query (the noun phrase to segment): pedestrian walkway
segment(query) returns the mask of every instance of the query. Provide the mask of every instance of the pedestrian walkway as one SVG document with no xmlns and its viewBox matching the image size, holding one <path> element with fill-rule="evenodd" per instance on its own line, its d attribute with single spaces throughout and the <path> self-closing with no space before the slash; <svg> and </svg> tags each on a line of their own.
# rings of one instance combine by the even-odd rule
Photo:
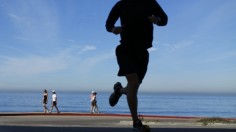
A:
<svg viewBox="0 0 236 132">
<path fill-rule="evenodd" d="M 100 114 L 78 113 L 63 113 L 57 114 L 29 113 L 0 113 L 0 132 L 49 132 L 47 131 L 54 132 L 107 132 L 132 132 L 132 123 L 130 115 L 108 114 Z M 193 117 L 184 117 L 162 116 L 142 116 L 141 118 L 144 120 L 143 123 L 149 125 L 153 132 L 236 132 L 236 124 L 214 124 L 204 125 L 198 122 L 199 118 Z M 236 120 L 235 118 L 230 120 Z"/>
</svg>

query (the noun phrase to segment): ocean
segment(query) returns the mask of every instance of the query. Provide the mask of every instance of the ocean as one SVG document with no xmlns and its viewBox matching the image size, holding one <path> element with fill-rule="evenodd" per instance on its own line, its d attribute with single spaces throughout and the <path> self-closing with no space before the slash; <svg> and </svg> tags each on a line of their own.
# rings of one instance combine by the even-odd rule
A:
<svg viewBox="0 0 236 132">
<path fill-rule="evenodd" d="M 206 117 L 215 117 L 232 118 L 236 118 L 236 95 L 204 94 L 190 94 L 152 93 L 139 93 L 138 98 L 139 98 L 138 111 L 140 115 L 170 116 L 183 116 Z M 43 107 L 41 102 L 42 96 L 42 92 L 12 92 L 0 91 L 0 112 L 43 112 Z M 79 112 L 86 113 L 90 112 L 90 92 L 67 92 L 57 91 L 58 101 L 58 107 L 61 112 Z M 105 93 L 97 93 L 97 102 L 99 109 L 100 113 L 115 114 L 129 114 L 129 110 L 126 101 L 126 96 L 121 97 L 118 103 L 115 107 L 110 107 L 108 100 L 110 93 L 103 92 Z M 51 93 L 49 93 L 49 102 L 47 105 L 49 109 L 51 105 Z"/>
</svg>

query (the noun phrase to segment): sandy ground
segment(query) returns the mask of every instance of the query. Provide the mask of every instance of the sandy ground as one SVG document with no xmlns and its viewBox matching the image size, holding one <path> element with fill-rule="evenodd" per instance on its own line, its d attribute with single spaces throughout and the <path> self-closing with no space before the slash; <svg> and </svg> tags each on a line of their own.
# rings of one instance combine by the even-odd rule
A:
<svg viewBox="0 0 236 132">
<path fill-rule="evenodd" d="M 132 123 L 131 119 L 129 115 L 107 114 L 100 114 L 78 113 L 62 113 L 58 114 L 52 113 L 54 114 L 32 113 L 0 113 L 0 132 L 45 132 L 49 131 L 52 132 L 104 132 L 108 131 L 117 132 L 132 132 Z M 144 116 L 140 118 L 143 119 L 143 124 L 150 125 L 152 132 L 191 132 L 236 132 L 236 124 L 224 123 L 219 123 L 209 124 L 205 126 L 204 124 L 197 121 L 201 118 L 191 117 L 184 117 L 162 116 Z M 231 120 L 236 120 L 236 119 L 228 119 Z"/>
</svg>

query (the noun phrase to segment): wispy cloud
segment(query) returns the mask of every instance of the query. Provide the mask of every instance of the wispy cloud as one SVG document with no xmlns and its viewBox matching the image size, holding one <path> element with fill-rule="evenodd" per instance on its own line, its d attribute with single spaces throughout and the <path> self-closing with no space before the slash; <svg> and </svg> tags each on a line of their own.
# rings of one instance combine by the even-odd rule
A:
<svg viewBox="0 0 236 132">
<path fill-rule="evenodd" d="M 67 41 L 71 43 L 74 43 L 76 41 L 72 39 L 68 39 Z"/>
<path fill-rule="evenodd" d="M 163 45 L 167 51 L 172 52 L 178 50 L 180 50 L 184 48 L 194 44 L 194 41 L 190 40 L 185 40 L 180 42 L 179 42 L 175 44 L 171 44 L 169 43 L 163 44 Z"/>
<path fill-rule="evenodd" d="M 92 45 L 86 45 L 74 44 L 72 45 L 71 45 L 67 47 L 64 48 L 61 52 L 61 54 L 64 54 L 70 56 L 76 56 L 81 55 L 78 57 L 82 57 L 83 54 L 90 51 L 95 51 L 97 49 L 96 46 Z"/>
<path fill-rule="evenodd" d="M 34 44 L 31 42 L 38 43 L 36 42 L 41 42 L 45 40 L 49 40 L 56 39 L 57 36 L 59 31 L 58 32 L 59 25 L 57 12 L 54 11 L 56 10 L 53 6 L 49 6 L 49 2 L 43 1 L 33 1 L 35 2 L 29 1 L 15 1 L 14 3 L 9 1 L 9 3 L 7 0 L 5 8 L 5 12 L 10 19 L 12 24 L 12 27 L 14 27 L 14 36 L 21 36 L 21 37 L 31 41 L 30 44 Z"/>
<path fill-rule="evenodd" d="M 236 57 L 236 51 L 230 51 L 228 52 L 223 52 L 216 54 L 212 54 L 215 56 L 212 56 L 212 55 L 206 58 L 205 59 L 205 63 L 220 62 L 230 59 L 233 61 Z"/>
<path fill-rule="evenodd" d="M 101 63 L 110 59 L 114 57 L 115 55 L 114 49 L 109 52 L 102 53 L 96 52 L 95 51 L 97 50 L 96 46 L 92 45 L 72 45 L 63 51 L 62 54 L 64 54 L 64 56 L 68 56 L 69 59 L 70 57 L 71 64 L 73 64 L 76 70 L 77 71 L 81 73 L 86 73 L 90 71 L 91 69 L 95 67 Z"/>
<path fill-rule="evenodd" d="M 17 14 L 9 13 L 8 12 L 8 16 L 16 20 L 17 21 L 23 20 L 25 18 L 15 15 Z"/>
<path fill-rule="evenodd" d="M 198 18 L 200 19 L 196 19 L 198 22 L 196 26 L 194 27 L 196 28 L 195 35 L 193 36 L 197 36 L 204 37 L 211 34 L 221 34 L 223 35 L 230 31 L 225 30 L 228 29 L 230 29 L 230 27 L 235 27 L 234 21 L 236 17 L 234 14 L 235 10 L 235 6 L 236 2 L 232 0 L 228 0 L 230 1 L 223 1 L 225 2 L 220 1 L 216 1 L 216 6 L 212 6 L 211 3 L 213 2 L 209 1 L 199 1 L 201 5 L 202 5 L 206 6 L 200 11 L 196 13 L 199 13 L 197 14 L 198 16 L 202 15 L 203 16 Z M 191 12 L 195 11 L 193 8 L 192 11 L 189 12 Z M 217 30 L 222 32 L 216 32 Z M 197 17 L 195 16 L 190 16 L 193 17 Z M 194 19 L 189 19 L 192 20 Z"/>
<path fill-rule="evenodd" d="M 114 53 L 113 51 L 108 53 L 100 54 L 96 53 L 90 54 L 84 54 L 87 52 L 91 51 L 96 50 L 96 47 L 91 45 L 77 46 L 75 45 L 64 49 L 60 52 L 59 53 L 52 56 L 41 56 L 32 54 L 26 55 L 19 57 L 0 57 L 1 60 L 0 67 L 1 76 L 31 76 L 50 73 L 53 72 L 57 72 L 59 73 L 64 70 L 68 70 L 72 71 L 74 70 L 77 72 L 88 72 L 94 67 L 100 63 L 114 57 Z"/>
<path fill-rule="evenodd" d="M 101 55 L 96 55 L 91 57 L 85 58 L 86 59 L 80 61 L 80 63 L 77 63 L 78 68 L 80 73 L 85 73 L 90 71 L 90 70 L 98 65 L 103 62 L 115 57 L 115 56 L 114 52 L 108 52 L 110 53 L 99 54 Z"/>
<path fill-rule="evenodd" d="M 153 52 L 157 51 L 157 48 L 151 47 L 153 48 L 149 48 L 148 50 L 149 52 Z"/>
<path fill-rule="evenodd" d="M 14 57 L 16 58 L 10 57 L 3 57 L 4 62 L 0 65 L 0 71 L 2 74 L 0 75 L 7 76 L 29 76 L 37 74 L 52 72 L 65 69 L 67 65 L 64 59 L 60 56 L 46 57 L 31 55 L 32 56 L 24 57 Z"/>
<path fill-rule="evenodd" d="M 88 51 L 96 50 L 96 47 L 92 45 L 85 45 L 87 46 L 83 46 L 79 52 L 79 54 L 81 54 Z"/>
<path fill-rule="evenodd" d="M 26 41 L 30 39 L 28 38 L 17 36 L 12 37 L 18 40 Z"/>
</svg>

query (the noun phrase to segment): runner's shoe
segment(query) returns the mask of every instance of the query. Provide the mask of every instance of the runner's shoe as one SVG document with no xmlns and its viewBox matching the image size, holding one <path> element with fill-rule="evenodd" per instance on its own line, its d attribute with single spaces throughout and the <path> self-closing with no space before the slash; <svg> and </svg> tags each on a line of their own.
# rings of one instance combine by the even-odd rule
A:
<svg viewBox="0 0 236 132">
<path fill-rule="evenodd" d="M 109 100 L 110 107 L 111 105 L 112 107 L 116 105 L 118 103 L 119 99 L 120 98 L 122 94 L 119 93 L 119 91 L 122 87 L 123 88 L 120 82 L 116 82 L 118 83 L 115 83 L 113 88 L 114 90 L 114 92 L 110 95 Z"/>
<path fill-rule="evenodd" d="M 133 123 L 133 131 L 136 132 L 151 132 L 151 130 L 149 126 L 147 125 L 143 125 L 141 121 L 139 119 L 137 120 Z"/>
</svg>

